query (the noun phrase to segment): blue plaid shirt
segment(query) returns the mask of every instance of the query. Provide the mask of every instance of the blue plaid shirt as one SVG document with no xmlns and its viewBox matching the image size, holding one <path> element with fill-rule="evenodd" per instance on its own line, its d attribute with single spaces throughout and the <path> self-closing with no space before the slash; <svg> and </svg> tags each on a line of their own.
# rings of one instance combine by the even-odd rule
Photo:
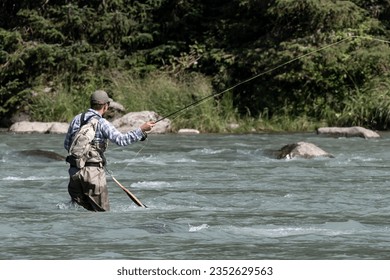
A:
<svg viewBox="0 0 390 280">
<path fill-rule="evenodd" d="M 96 132 L 96 140 L 102 144 L 108 140 L 120 146 L 126 146 L 135 142 L 141 140 L 144 135 L 140 127 L 134 130 L 126 133 L 122 133 L 117 130 L 111 123 L 104 118 L 96 111 L 90 108 L 85 115 L 85 119 L 88 119 L 93 116 L 97 116 L 99 120 L 98 130 Z M 75 135 L 80 128 L 81 118 L 82 114 L 78 114 L 71 122 L 69 128 L 64 141 L 64 147 L 68 152 L 69 150 Z"/>
</svg>

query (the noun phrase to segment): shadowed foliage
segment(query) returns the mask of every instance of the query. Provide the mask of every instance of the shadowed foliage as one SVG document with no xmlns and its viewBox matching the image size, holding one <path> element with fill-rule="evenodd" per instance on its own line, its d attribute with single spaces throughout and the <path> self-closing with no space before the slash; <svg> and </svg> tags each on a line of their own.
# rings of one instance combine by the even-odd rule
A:
<svg viewBox="0 0 390 280">
<path fill-rule="evenodd" d="M 388 129 L 390 117 L 389 100 L 390 46 L 388 41 L 390 25 L 390 0 L 352 1 L 318 0 L 231 0 L 227 1 L 185 0 L 155 0 L 145 1 L 123 0 L 93 0 L 85 1 L 57 0 L 17 1 L 3 0 L 0 5 L 0 119 L 3 126 L 9 125 L 11 116 L 20 111 L 29 113 L 34 120 L 46 120 L 66 121 L 88 105 L 88 95 L 97 88 L 104 88 L 113 97 L 123 102 L 128 110 L 156 109 L 162 116 L 209 94 L 221 92 L 252 77 L 257 78 L 231 89 L 228 94 L 220 95 L 206 103 L 200 120 L 198 113 L 178 116 L 176 121 L 207 131 L 221 132 L 226 130 L 225 122 L 242 122 L 242 126 L 261 129 L 265 122 L 278 123 L 285 118 L 287 126 L 291 120 L 303 120 L 316 123 L 324 122 L 330 125 L 360 125 L 378 129 Z M 142 85 L 148 86 L 148 92 L 140 89 L 138 94 L 127 91 Z M 151 83 L 156 76 L 161 83 Z"/>
</svg>

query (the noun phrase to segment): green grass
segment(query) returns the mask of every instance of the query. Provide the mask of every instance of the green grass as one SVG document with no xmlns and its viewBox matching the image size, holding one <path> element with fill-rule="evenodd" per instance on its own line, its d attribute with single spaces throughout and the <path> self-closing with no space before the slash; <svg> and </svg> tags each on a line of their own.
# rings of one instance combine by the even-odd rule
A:
<svg viewBox="0 0 390 280">
<path fill-rule="evenodd" d="M 267 115 L 256 117 L 239 115 L 233 105 L 232 92 L 227 92 L 221 95 L 213 91 L 210 80 L 206 77 L 199 74 L 187 74 L 176 78 L 163 73 L 157 72 L 141 77 L 122 72 L 110 72 L 98 73 L 99 79 L 90 79 L 85 84 L 70 87 L 58 81 L 52 88 L 50 92 L 45 91 L 43 86 L 35 88 L 31 104 L 29 108 L 34 121 L 55 121 L 68 122 L 77 114 L 89 108 L 89 96 L 96 89 L 105 89 L 113 99 L 125 107 L 126 112 L 146 111 L 154 111 L 162 117 L 175 113 L 168 118 L 172 121 L 172 127 L 174 132 L 182 128 L 189 128 L 196 129 L 204 133 L 257 133 L 267 131 L 286 131 L 290 132 L 303 131 L 314 131 L 317 127 L 326 125 L 326 121 L 316 121 L 304 116 L 298 117 L 293 117 L 286 114 L 274 116 L 270 119 Z M 204 98 L 203 102 L 196 102 Z"/>
<path fill-rule="evenodd" d="M 69 87 L 57 81 L 51 92 L 46 92 L 42 86 L 34 89 L 35 93 L 29 106 L 30 114 L 35 121 L 61 121 L 68 122 L 77 114 L 89 108 L 89 96 L 96 89 L 105 89 L 113 99 L 125 107 L 126 112 L 145 111 L 143 110 L 154 111 L 163 117 L 175 112 L 179 111 L 168 118 L 172 121 L 173 130 L 176 131 L 181 128 L 190 128 L 197 129 L 203 132 L 232 132 L 236 130 L 229 124 L 241 122 L 232 105 L 230 93 L 214 98 L 210 80 L 200 74 L 190 74 L 179 77 L 174 77 L 161 73 L 153 73 L 143 77 L 135 76 L 127 73 L 111 72 L 99 74 L 104 77 L 97 82 L 93 80 L 81 86 L 73 86 L 71 91 L 67 90 Z M 204 98 L 203 102 L 196 102 Z M 181 110 L 187 106 L 189 106 L 186 110 Z"/>
</svg>

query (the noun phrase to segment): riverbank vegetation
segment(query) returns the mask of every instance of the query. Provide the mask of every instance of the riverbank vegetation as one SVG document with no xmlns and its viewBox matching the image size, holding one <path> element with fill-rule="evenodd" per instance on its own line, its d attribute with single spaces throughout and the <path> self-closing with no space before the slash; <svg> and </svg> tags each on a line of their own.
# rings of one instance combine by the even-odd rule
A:
<svg viewBox="0 0 390 280">
<path fill-rule="evenodd" d="M 209 132 L 296 131 L 312 130 L 319 125 L 344 126 L 358 125 L 379 130 L 389 129 L 390 120 L 390 2 L 386 0 L 363 1 L 309 0 L 296 1 L 286 0 L 231 0 L 227 1 L 179 0 L 155 0 L 145 1 L 123 0 L 94 0 L 84 1 L 56 0 L 18 1 L 4 0 L 0 5 L 0 117 L 2 126 L 9 126 L 12 115 L 25 111 L 35 121 L 69 121 L 74 115 L 88 108 L 89 96 L 94 89 L 104 89 L 128 111 L 150 110 L 165 116 L 205 97 L 214 96 L 172 117 L 174 128 L 187 127 Z"/>
</svg>

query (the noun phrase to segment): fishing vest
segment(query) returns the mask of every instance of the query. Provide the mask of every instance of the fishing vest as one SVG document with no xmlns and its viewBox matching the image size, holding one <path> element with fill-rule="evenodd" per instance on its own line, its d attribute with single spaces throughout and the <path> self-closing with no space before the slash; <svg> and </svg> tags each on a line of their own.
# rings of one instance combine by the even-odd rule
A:
<svg viewBox="0 0 390 280">
<path fill-rule="evenodd" d="M 83 113 L 80 118 L 80 127 L 73 140 L 71 146 L 69 150 L 69 154 L 67 160 L 71 165 L 80 168 L 90 165 L 97 166 L 101 165 L 102 167 L 105 163 L 104 152 L 107 145 L 107 140 L 100 144 L 96 136 L 97 130 L 98 132 L 99 120 L 97 117 L 93 116 L 86 120 L 84 120 L 85 116 L 85 113 Z"/>
</svg>

